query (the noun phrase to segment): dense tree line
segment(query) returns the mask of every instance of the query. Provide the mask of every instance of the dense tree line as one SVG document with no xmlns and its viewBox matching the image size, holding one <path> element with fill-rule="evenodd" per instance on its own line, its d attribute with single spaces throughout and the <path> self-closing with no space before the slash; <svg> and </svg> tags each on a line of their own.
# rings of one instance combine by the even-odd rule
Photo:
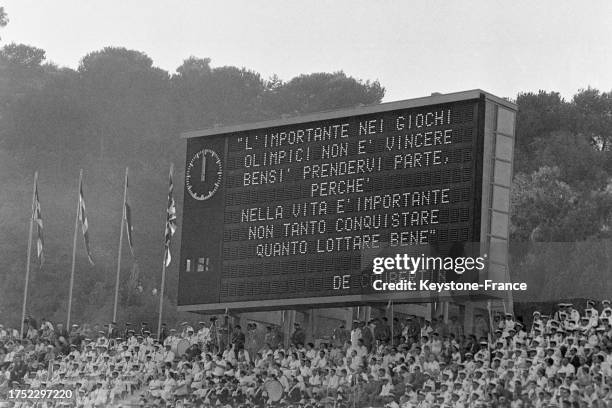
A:
<svg viewBox="0 0 612 408">
<path fill-rule="evenodd" d="M 40 193 L 44 222 L 46 260 L 42 268 L 33 268 L 29 311 L 49 318 L 64 319 L 71 258 L 72 230 L 76 207 L 78 170 L 83 167 L 92 247 L 96 266 L 88 266 L 80 239 L 75 284 L 75 319 L 91 316 L 101 321 L 111 317 L 118 235 L 121 216 L 123 171 L 126 165 L 130 168 L 130 199 L 133 210 L 136 268 L 124 250 L 120 319 L 153 319 L 157 298 L 151 292 L 159 287 L 169 162 L 176 163 L 177 207 L 181 209 L 184 145 L 177 135 L 187 130 L 255 121 L 309 112 L 378 103 L 384 95 L 384 88 L 377 82 L 360 81 L 341 72 L 301 75 L 285 83 L 277 78 L 265 79 L 252 70 L 228 66 L 211 68 L 210 59 L 189 57 L 173 74 L 156 67 L 150 57 L 138 51 L 110 47 L 84 55 L 76 71 L 46 62 L 45 50 L 20 44 L 7 44 L 0 51 L 0 177 L 3 187 L 0 192 L 0 239 L 5 257 L 0 273 L 0 287 L 4 296 L 0 297 L 0 312 L 18 317 L 22 297 L 32 176 L 35 169 L 40 172 Z M 169 305 L 176 301 L 176 262 L 170 267 L 167 291 Z M 174 249 L 180 246 L 180 230 L 174 237 Z M 173 318 L 172 307 L 167 307 L 169 320 Z"/>
<path fill-rule="evenodd" d="M 109 47 L 84 56 L 76 70 L 59 67 L 46 61 L 45 50 L 20 44 L 6 44 L 0 51 L 0 240 L 4 257 L 0 273 L 0 313 L 18 317 L 21 305 L 32 175 L 35 169 L 40 172 L 40 194 L 43 208 L 46 261 L 42 268 L 34 267 L 28 311 L 54 319 L 64 319 L 69 272 L 78 169 L 85 168 L 85 195 L 89 211 L 91 239 L 96 265 L 89 267 L 83 249 L 79 248 L 75 292 L 75 320 L 90 315 L 103 322 L 111 315 L 124 167 L 130 166 L 130 198 L 134 214 L 136 255 L 134 262 L 124 250 L 120 319 L 150 319 L 157 302 L 151 291 L 159 286 L 167 173 L 170 161 L 178 165 L 175 178 L 180 184 L 184 147 L 177 134 L 185 130 L 240 123 L 380 102 L 385 90 L 378 82 L 360 81 L 341 72 L 302 75 L 285 82 L 276 77 L 265 79 L 258 73 L 241 67 L 212 67 L 210 58 L 188 57 L 173 74 L 154 66 L 152 59 L 140 51 Z M 567 101 L 555 92 L 524 93 L 517 96 L 518 112 L 511 219 L 512 275 L 544 290 L 524 295 L 523 300 L 546 300 L 555 296 L 570 297 L 602 296 L 610 292 L 609 240 L 612 209 L 612 152 L 612 94 L 586 88 Z M 169 269 L 168 304 L 172 306 L 176 295 L 176 262 Z M 593 285 L 575 285 L 576 275 Z M 181 188 L 177 188 L 177 205 L 181 208 Z M 579 287 L 580 293 L 571 290 L 566 281 Z M 175 249 L 180 246 L 180 231 L 175 237 Z M 168 306 L 169 319 L 177 317 Z"/>
<path fill-rule="evenodd" d="M 529 282 L 529 292 L 516 294 L 515 299 L 524 302 L 541 302 L 563 299 L 607 298 L 612 293 L 611 236 L 612 194 L 612 93 L 589 89 L 578 91 L 570 101 L 566 101 L 556 92 L 527 93 L 518 95 L 517 139 L 515 154 L 515 172 L 512 196 L 511 239 L 511 274 L 514 279 Z"/>
</svg>

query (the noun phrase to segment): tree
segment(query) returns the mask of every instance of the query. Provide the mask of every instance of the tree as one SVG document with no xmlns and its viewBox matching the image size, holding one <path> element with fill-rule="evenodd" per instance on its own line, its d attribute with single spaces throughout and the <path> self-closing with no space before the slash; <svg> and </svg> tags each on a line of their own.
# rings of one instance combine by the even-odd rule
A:
<svg viewBox="0 0 612 408">
<path fill-rule="evenodd" d="M 9 22 L 8 15 L 3 7 L 0 6 L 0 27 L 5 27 L 8 23 Z"/>
<path fill-rule="evenodd" d="M 513 193 L 512 198 L 512 241 L 527 241 L 531 240 L 544 241 L 554 241 L 554 230 L 557 221 L 568 213 L 578 198 L 572 188 L 566 183 L 560 180 L 560 169 L 556 167 L 543 167 L 530 175 L 520 174 L 515 177 L 512 189 Z"/>
<path fill-rule="evenodd" d="M 42 64 L 45 59 L 45 51 L 39 48 L 23 44 L 18 44 L 12 43 L 4 46 L 0 50 L 0 83 L 7 85 L 2 87 L 3 92 L 0 95 L 0 105 L 8 103 L 15 95 L 24 94 L 31 90 L 37 89 L 41 89 L 45 81 L 45 68 Z"/>
<path fill-rule="evenodd" d="M 107 47 L 102 50 L 90 53 L 82 59 L 78 69 L 81 94 L 78 98 L 89 115 L 89 125 L 85 132 L 90 136 L 89 146 L 96 145 L 99 159 L 103 159 L 109 151 L 121 158 L 133 157 L 136 152 L 151 154 L 158 151 L 157 146 L 171 131 L 171 110 L 169 104 L 169 76 L 167 72 L 154 66 L 152 60 L 144 53 L 119 47 Z"/>
<path fill-rule="evenodd" d="M 210 58 L 200 59 L 190 56 L 177 70 L 177 74 L 172 77 L 173 98 L 176 114 L 175 120 L 178 128 L 182 131 L 208 127 L 221 124 L 226 125 L 254 121 L 263 119 L 262 100 L 266 87 L 266 83 L 258 73 L 242 68 L 224 66 L 226 67 L 210 68 Z"/>
<path fill-rule="evenodd" d="M 211 59 L 209 58 L 200 59 L 193 56 L 190 56 L 188 59 L 184 60 L 183 64 L 176 69 L 177 72 L 180 77 L 185 78 L 193 77 L 200 78 L 203 76 L 210 75 L 212 70 L 210 66 Z"/>
<path fill-rule="evenodd" d="M 23 44 L 10 43 L 4 46 L 0 51 L 0 57 L 6 60 L 7 62 L 20 68 L 36 68 L 41 66 L 43 61 L 46 59 L 46 53 L 43 49 Z"/>
<path fill-rule="evenodd" d="M 572 103 L 574 124 L 572 129 L 577 133 L 583 135 L 589 140 L 592 146 L 599 150 L 606 151 L 611 150 L 612 138 L 612 93 L 601 93 L 597 90 L 592 88 L 587 88 L 586 90 L 582 90 L 573 97 Z"/>
<path fill-rule="evenodd" d="M 12 146 L 18 145 L 25 146 L 28 142 L 28 132 L 17 131 L 19 127 L 18 122 L 23 120 L 35 111 L 25 108 L 36 102 L 34 95 L 45 87 L 46 83 L 58 69 L 48 64 L 43 65 L 45 58 L 45 51 L 39 48 L 21 44 L 10 43 L 0 49 L 0 91 L 0 115 L 4 122 L 3 130 L 0 134 L 0 138 Z M 26 119 L 25 125 L 30 128 L 32 124 L 26 122 L 31 119 Z"/>
<path fill-rule="evenodd" d="M 385 90 L 378 81 L 361 81 L 347 76 L 343 71 L 332 73 L 317 73 L 299 76 L 286 83 L 280 83 L 276 81 L 271 82 L 270 90 L 266 99 L 266 108 L 271 111 L 291 114 L 308 113 L 320 111 L 352 107 L 362 104 L 367 105 L 380 102 L 384 96 Z"/>
<path fill-rule="evenodd" d="M 552 132 L 567 129 L 568 119 L 568 105 L 558 92 L 553 92 L 548 93 L 540 90 L 537 94 L 533 93 L 520 93 L 517 97 L 516 103 L 519 107 L 517 116 L 516 133 L 515 160 L 514 170 L 515 174 L 523 172 L 528 173 L 537 170 L 539 166 L 534 156 L 535 149 L 534 144 L 537 140 L 545 137 Z"/>
<path fill-rule="evenodd" d="M 554 167 L 559 170 L 559 180 L 564 182 L 581 191 L 597 190 L 605 188 L 609 176 L 604 167 L 606 159 L 610 156 L 610 152 L 603 152 L 594 146 L 591 139 L 584 134 L 578 134 L 567 131 L 556 131 L 541 137 L 537 137 L 532 144 L 534 160 L 541 166 Z"/>
<path fill-rule="evenodd" d="M 89 116 L 81 104 L 78 97 L 77 73 L 69 69 L 65 69 L 53 73 L 40 75 L 42 84 L 40 89 L 35 88 L 19 94 L 10 102 L 6 115 L 7 122 L 15 132 L 7 132 L 6 142 L 9 147 L 24 150 L 29 146 L 46 146 L 45 152 L 63 152 L 65 156 L 69 156 L 73 151 L 81 152 L 88 148 L 89 139 L 84 131 L 87 127 Z"/>
</svg>

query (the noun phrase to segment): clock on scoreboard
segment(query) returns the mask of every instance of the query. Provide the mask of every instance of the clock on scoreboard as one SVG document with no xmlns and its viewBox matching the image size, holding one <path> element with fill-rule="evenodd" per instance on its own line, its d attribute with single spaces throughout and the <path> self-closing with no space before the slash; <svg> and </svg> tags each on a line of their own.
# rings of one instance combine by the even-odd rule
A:
<svg viewBox="0 0 612 408">
<path fill-rule="evenodd" d="M 248 310 L 316 304 L 320 306 L 361 304 L 389 299 L 408 302 L 432 300 L 431 293 L 381 293 L 373 290 L 372 257 L 405 253 L 448 257 L 477 256 L 490 251 L 492 241 L 499 248 L 482 273 L 458 275 L 423 269 L 413 279 L 480 281 L 506 267 L 508 208 L 516 107 L 511 103 L 477 90 L 257 123 L 183 133 L 187 142 L 181 252 L 179 268 L 179 309 L 190 311 L 219 311 L 227 308 Z M 385 279 L 399 279 L 389 275 Z"/>
<path fill-rule="evenodd" d="M 185 174 L 185 185 L 186 191 L 190 194 L 193 199 L 200 201 L 206 200 L 213 196 L 221 186 L 222 177 L 223 173 L 222 168 L 223 168 L 221 160 L 219 156 L 214 150 L 206 149 L 202 149 L 193 155 L 187 166 Z"/>
</svg>

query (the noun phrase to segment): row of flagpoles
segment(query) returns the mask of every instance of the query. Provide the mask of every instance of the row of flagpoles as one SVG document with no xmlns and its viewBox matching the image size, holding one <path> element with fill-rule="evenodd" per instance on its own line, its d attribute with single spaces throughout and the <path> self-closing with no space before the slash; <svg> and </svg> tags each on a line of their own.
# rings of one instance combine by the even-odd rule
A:
<svg viewBox="0 0 612 408">
<path fill-rule="evenodd" d="M 32 202 L 32 208 L 30 220 L 25 281 L 21 321 L 21 336 L 23 337 L 27 303 L 29 281 L 31 265 L 31 256 L 34 228 L 36 224 L 36 255 L 40 266 L 42 266 L 44 259 L 43 221 L 38 190 L 38 172 L 34 172 L 34 180 Z M 78 232 L 80 224 L 88 260 L 93 267 L 94 263 L 90 248 L 89 228 L 83 191 L 83 170 L 81 169 L 79 175 L 77 209 L 75 220 L 71 271 L 68 302 L 66 329 L 70 328 L 77 245 Z M 158 337 L 160 333 L 163 310 L 163 299 L 165 284 L 166 269 L 171 263 L 170 241 L 176 230 L 176 207 L 173 195 L 173 166 L 171 163 L 169 175 L 169 185 L 166 212 L 164 239 L 164 252 L 162 265 L 161 289 L 159 306 Z M 133 229 L 131 210 L 128 199 L 128 169 L 126 166 L 124 185 L 124 190 L 116 275 L 114 303 L 112 321 L 116 321 L 123 241 L 124 227 L 126 231 L 128 244 L 132 256 L 134 256 Z"/>
</svg>

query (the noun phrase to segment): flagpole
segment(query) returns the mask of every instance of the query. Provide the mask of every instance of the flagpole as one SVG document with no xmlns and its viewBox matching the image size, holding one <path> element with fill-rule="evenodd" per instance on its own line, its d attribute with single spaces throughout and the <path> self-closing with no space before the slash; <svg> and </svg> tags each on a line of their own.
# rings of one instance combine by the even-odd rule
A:
<svg viewBox="0 0 612 408">
<path fill-rule="evenodd" d="M 227 327 L 228 334 L 227 339 L 228 342 L 227 345 L 231 345 L 231 332 L 230 315 L 229 308 L 226 308 L 225 315 Z"/>
<path fill-rule="evenodd" d="M 163 299 L 165 286 L 166 266 L 166 261 L 167 251 L 169 251 L 169 248 L 166 248 L 167 242 L 166 244 L 166 239 L 164 236 L 164 253 L 162 261 L 162 276 L 160 292 L 159 312 L 158 321 L 158 331 L 157 336 L 159 340 L 161 335 L 161 331 L 163 308 Z M 168 214 L 166 214 L 166 218 L 164 226 L 164 231 L 167 227 L 168 221 Z M 173 166 L 171 163 L 170 170 L 170 180 L 173 172 Z M 168 210 L 166 208 L 166 213 Z"/>
<path fill-rule="evenodd" d="M 25 316 L 26 312 L 27 299 L 29 280 L 30 269 L 31 263 L 31 257 L 32 237 L 33 231 L 34 211 L 35 201 L 36 187 L 38 176 L 37 170 L 34 174 L 34 180 L 32 202 L 32 211 L 30 219 L 29 232 L 29 236 L 27 252 L 27 256 L 26 271 L 24 292 L 22 310 L 20 335 L 22 339 L 23 337 Z"/>
<path fill-rule="evenodd" d="M 73 240 L 73 244 L 72 261 L 70 282 L 69 291 L 68 309 L 67 314 L 67 319 L 66 330 L 70 330 L 70 324 L 73 292 L 74 278 L 76 258 L 77 234 L 78 230 L 78 225 L 81 202 L 80 203 L 81 198 L 80 194 L 83 174 L 83 169 L 80 169 L 78 188 L 77 192 L 78 196 L 77 205 L 77 210 L 75 219 L 75 223 Z"/>
<path fill-rule="evenodd" d="M 164 253 L 162 265 L 162 276 L 160 294 L 159 310 L 158 323 L 158 329 L 157 338 L 160 340 L 163 309 L 163 300 L 165 283 L 166 267 L 166 258 L 165 251 L 164 249 Z"/>
<path fill-rule="evenodd" d="M 120 231 L 119 244 L 117 263 L 116 282 L 114 302 L 113 316 L 112 321 L 116 323 L 117 317 L 118 295 L 119 290 L 120 276 L 122 249 L 123 232 L 125 224 L 126 212 L 125 206 L 127 195 L 128 171 L 128 167 L 126 167 L 125 174 L 124 189 L 124 193 L 122 207 L 122 214 Z"/>
<path fill-rule="evenodd" d="M 391 346 L 395 345 L 394 344 L 394 317 L 393 300 L 391 300 Z"/>
</svg>

